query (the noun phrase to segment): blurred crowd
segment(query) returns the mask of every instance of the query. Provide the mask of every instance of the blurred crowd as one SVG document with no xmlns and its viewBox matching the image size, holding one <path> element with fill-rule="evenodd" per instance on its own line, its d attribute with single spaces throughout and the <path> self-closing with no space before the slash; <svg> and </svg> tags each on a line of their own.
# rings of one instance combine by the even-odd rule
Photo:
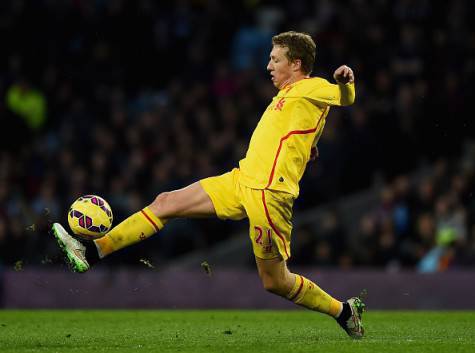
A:
<svg viewBox="0 0 475 353">
<path fill-rule="evenodd" d="M 377 266 L 396 271 L 405 268 L 413 268 L 420 272 L 437 272 L 475 265 L 475 171 L 475 144 L 464 158 L 456 161 L 440 159 L 427 171 L 412 175 L 402 174 L 382 186 L 379 201 L 366 210 L 357 225 L 345 224 L 341 221 L 343 217 L 337 207 L 331 208 L 326 212 L 321 221 L 299 226 L 295 232 L 297 240 L 294 244 L 294 262 L 301 265 L 336 266 L 343 268 Z"/>
<path fill-rule="evenodd" d="M 251 133 L 275 91 L 265 70 L 273 34 L 291 29 L 311 33 L 317 44 L 317 59 L 314 74 L 330 79 L 335 68 L 344 63 L 352 67 L 356 75 L 357 101 L 352 108 L 331 110 L 319 147 L 321 157 L 309 167 L 301 183 L 301 195 L 296 204 L 296 212 L 329 202 L 372 185 L 375 179 L 389 181 L 399 175 L 407 175 L 423 161 L 433 163 L 439 158 L 458 159 L 463 141 L 475 137 L 468 104 L 473 94 L 470 85 L 475 69 L 475 31 L 470 16 L 474 6 L 470 0 L 442 2 L 399 0 L 363 0 L 341 1 L 315 0 L 222 2 L 210 0 L 184 0 L 171 2 L 106 0 L 47 0 L 33 1 L 9 0 L 0 2 L 0 36 L 3 54 L 0 58 L 0 120 L 0 261 L 9 266 L 20 261 L 33 264 L 48 263 L 50 255 L 58 252 L 46 231 L 49 220 L 65 222 L 69 205 L 81 194 L 97 194 L 108 200 L 114 210 L 115 224 L 152 201 L 159 192 L 181 187 L 201 178 L 228 171 L 244 156 Z M 408 192 L 405 176 L 386 188 L 381 208 L 362 219 L 358 244 L 335 245 L 332 250 L 347 256 L 346 261 L 331 255 L 333 265 L 386 265 L 390 262 L 415 267 L 438 238 L 439 223 L 443 217 L 462 219 L 465 225 L 464 241 L 469 243 L 473 218 L 468 217 L 471 198 L 460 186 L 472 183 L 465 175 L 447 171 L 448 185 L 433 178 L 420 183 L 420 193 Z M 190 220 L 170 223 L 160 235 L 123 253 L 117 262 L 134 264 L 143 256 L 166 260 L 189 251 L 212 246 L 243 227 L 240 223 Z M 428 192 L 431 198 L 422 201 L 416 197 Z M 312 253 L 309 263 L 322 258 Z"/>
</svg>

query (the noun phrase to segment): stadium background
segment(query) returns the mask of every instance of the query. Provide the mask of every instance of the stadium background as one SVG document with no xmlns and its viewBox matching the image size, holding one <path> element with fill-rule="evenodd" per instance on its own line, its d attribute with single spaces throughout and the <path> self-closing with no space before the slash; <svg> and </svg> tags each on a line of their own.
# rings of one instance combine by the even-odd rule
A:
<svg viewBox="0 0 475 353">
<path fill-rule="evenodd" d="M 444 2 L 398 0 L 394 1 L 254 1 L 232 2 L 204 1 L 8 1 L 0 3 L 0 38 L 2 45 L 0 73 L 0 147 L 0 262 L 5 275 L 27 276 L 29 270 L 54 271 L 61 267 L 57 247 L 47 233 L 47 219 L 65 221 L 68 207 L 80 194 L 99 194 L 108 200 L 114 210 L 115 224 L 153 200 L 159 192 L 181 187 L 200 178 L 228 171 L 243 157 L 251 132 L 275 91 L 265 70 L 272 34 L 291 29 L 309 32 L 317 42 L 317 58 L 314 74 L 330 79 L 334 69 L 344 63 L 355 69 L 357 100 L 353 107 L 331 111 L 319 146 L 320 158 L 308 168 L 301 185 L 301 195 L 295 206 L 296 224 L 293 236 L 293 266 L 348 271 L 372 268 L 383 273 L 472 271 L 475 264 L 474 130 L 472 105 L 475 62 L 475 32 L 471 17 L 474 5 L 468 0 Z M 108 274 L 125 267 L 145 271 L 178 263 L 194 254 L 207 254 L 237 238 L 246 240 L 247 223 L 222 222 L 215 220 L 172 221 L 161 234 L 106 260 L 98 266 Z M 240 269 L 254 269 L 250 245 L 239 253 Z M 233 257 L 211 265 L 215 268 L 233 266 Z M 344 207 L 353 199 L 364 200 L 364 208 Z"/>
</svg>

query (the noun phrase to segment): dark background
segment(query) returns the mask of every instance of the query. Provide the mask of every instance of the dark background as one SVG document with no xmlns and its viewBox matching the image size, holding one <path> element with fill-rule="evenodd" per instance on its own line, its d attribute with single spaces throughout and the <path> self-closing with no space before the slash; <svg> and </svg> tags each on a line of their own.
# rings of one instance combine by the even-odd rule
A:
<svg viewBox="0 0 475 353">
<path fill-rule="evenodd" d="M 158 193 L 184 186 L 199 179 L 229 171 L 244 156 L 251 133 L 275 91 L 265 70 L 273 34 L 293 29 L 310 33 L 318 45 L 314 74 L 331 80 L 333 70 L 345 63 L 355 70 L 357 97 L 354 107 L 331 110 L 319 147 L 320 159 L 309 167 L 301 183 L 301 195 L 296 204 L 295 213 L 322 206 L 378 184 L 384 188 L 381 197 L 358 223 L 357 241 L 351 241 L 336 210 L 318 228 L 298 227 L 293 237 L 294 259 L 297 264 L 347 267 L 396 265 L 414 269 L 426 255 L 441 245 L 440 234 L 450 232 L 450 242 L 444 245 L 437 270 L 474 264 L 475 245 L 474 156 L 466 146 L 475 136 L 472 109 L 475 60 L 474 4 L 470 1 L 365 1 L 204 1 L 31 1 L 9 0 L 0 2 L 0 146 L 0 261 L 6 266 L 53 266 L 59 251 L 47 233 L 47 219 L 64 222 L 69 205 L 81 194 L 99 194 L 110 202 L 116 223 L 150 203 Z M 118 264 L 141 265 L 138 260 L 147 256 L 163 263 L 194 250 L 207 249 L 247 228 L 245 222 L 236 223 L 213 220 L 173 221 L 161 234 L 105 261 L 106 265 Z M 10 99 L 16 89 L 21 97 L 35 96 L 33 108 L 21 111 Z M 415 182 L 413 174 L 424 166 L 431 171 Z M 38 116 L 36 124 L 28 119 L 32 115 Z"/>
</svg>

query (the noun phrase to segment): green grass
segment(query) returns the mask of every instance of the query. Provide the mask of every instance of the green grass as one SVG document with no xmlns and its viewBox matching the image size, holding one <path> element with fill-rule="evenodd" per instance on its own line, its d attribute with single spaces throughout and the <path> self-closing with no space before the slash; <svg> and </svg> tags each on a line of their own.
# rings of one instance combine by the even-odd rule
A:
<svg viewBox="0 0 475 353">
<path fill-rule="evenodd" d="M 240 352 L 326 352 L 378 352 L 386 353 L 395 352 L 475 352 L 475 312 L 407 312 L 391 311 L 369 312 L 364 317 L 367 336 L 361 341 L 351 341 L 333 320 L 323 315 L 301 310 L 295 311 L 115 311 L 46 311 L 38 310 L 12 311 L 0 311 L 0 352 L 46 352 L 50 353 L 83 352 Z"/>
</svg>

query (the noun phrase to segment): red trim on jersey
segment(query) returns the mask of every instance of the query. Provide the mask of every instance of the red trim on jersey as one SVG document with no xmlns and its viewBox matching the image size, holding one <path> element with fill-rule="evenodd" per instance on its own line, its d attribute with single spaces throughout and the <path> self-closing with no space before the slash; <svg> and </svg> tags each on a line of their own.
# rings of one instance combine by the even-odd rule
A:
<svg viewBox="0 0 475 353">
<path fill-rule="evenodd" d="M 267 189 L 271 184 L 274 176 L 276 164 L 284 141 L 290 137 L 291 136 L 297 134 L 306 134 L 311 133 L 316 131 L 320 124 L 321 120 L 328 108 L 324 109 L 317 123 L 316 127 L 311 129 L 305 130 L 297 130 L 291 131 L 284 136 L 280 139 L 279 147 L 278 147 L 269 178 L 268 184 L 266 185 L 265 189 Z"/>
<path fill-rule="evenodd" d="M 294 300 L 298 295 L 302 289 L 303 287 L 304 281 L 302 276 L 298 275 L 300 279 L 301 282 L 300 283 L 299 287 L 297 291 L 290 299 L 291 301 L 295 301 Z"/>
<path fill-rule="evenodd" d="M 156 231 L 157 233 L 160 229 L 156 223 L 142 210 L 140 212 L 144 215 L 147 220 L 152 224 Z"/>
<path fill-rule="evenodd" d="M 284 249 L 287 257 L 289 257 L 284 237 L 282 236 L 273 223 L 270 217 L 266 203 L 265 196 L 265 192 L 264 190 L 260 190 L 262 191 L 262 199 L 266 216 L 267 219 L 271 227 L 281 240 L 284 246 Z"/>
</svg>

